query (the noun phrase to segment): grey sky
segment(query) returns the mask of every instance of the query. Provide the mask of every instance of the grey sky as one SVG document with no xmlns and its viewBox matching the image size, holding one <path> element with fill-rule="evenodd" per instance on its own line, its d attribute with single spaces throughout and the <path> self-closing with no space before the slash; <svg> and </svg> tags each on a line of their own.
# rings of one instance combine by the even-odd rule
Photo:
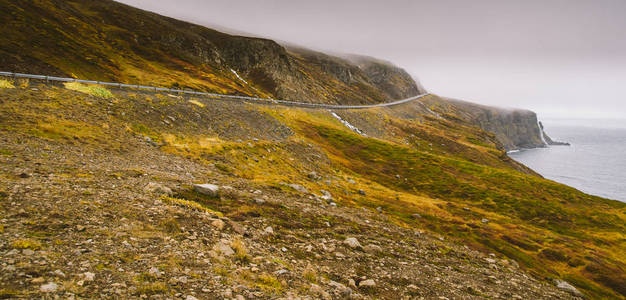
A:
<svg viewBox="0 0 626 300">
<path fill-rule="evenodd" d="M 301 1 L 297 0 L 251 0 L 229 1 L 184 0 L 168 1 L 140 0 L 121 0 L 125 3 L 162 14 L 211 27 L 220 26 L 322 50 L 369 55 L 394 62 L 419 79 L 428 90 L 441 95 L 492 105 L 527 108 L 538 112 L 541 117 L 581 117 L 626 118 L 626 0 L 530 0 L 518 1 L 496 0 L 438 0 L 428 1 L 386 0 L 382 1 L 334 0 Z"/>
</svg>

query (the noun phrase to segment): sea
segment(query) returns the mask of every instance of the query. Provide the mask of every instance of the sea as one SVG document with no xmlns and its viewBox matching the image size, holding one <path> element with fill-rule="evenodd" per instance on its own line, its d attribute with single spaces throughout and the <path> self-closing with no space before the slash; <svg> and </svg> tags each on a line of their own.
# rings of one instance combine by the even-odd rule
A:
<svg viewBox="0 0 626 300">
<path fill-rule="evenodd" d="M 626 202 L 626 120 L 598 120 L 548 119 L 542 121 L 546 134 L 556 141 L 570 142 L 571 146 L 549 146 L 548 148 L 524 149 L 509 152 L 510 157 L 534 170 L 546 178 L 568 185 L 586 193 L 610 199 Z"/>
</svg>

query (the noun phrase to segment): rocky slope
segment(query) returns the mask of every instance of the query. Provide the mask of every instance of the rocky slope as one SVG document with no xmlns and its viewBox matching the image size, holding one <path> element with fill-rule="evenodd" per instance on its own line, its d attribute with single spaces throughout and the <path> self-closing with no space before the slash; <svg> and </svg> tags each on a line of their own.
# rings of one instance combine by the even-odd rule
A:
<svg viewBox="0 0 626 300">
<path fill-rule="evenodd" d="M 0 229 L 1 295 L 7 297 L 75 296 L 88 298 L 129 297 L 212 299 L 217 297 L 330 299 L 351 298 L 516 298 L 559 299 L 575 297 L 580 291 L 590 297 L 621 297 L 623 261 L 624 204 L 591 196 L 538 177 L 506 156 L 494 136 L 460 119 L 442 118 L 419 101 L 388 109 L 334 112 L 362 132 L 357 133 L 326 111 L 268 106 L 127 91 L 111 91 L 110 97 L 93 96 L 90 89 L 41 85 L 31 82 L 14 82 L 15 88 L 0 88 L 0 206 L 3 216 Z M 192 185 L 207 182 L 219 186 L 217 196 L 198 193 Z"/>
<path fill-rule="evenodd" d="M 119 91 L 77 84 L 45 85 L 36 82 L 0 80 L 0 205 L 3 217 L 0 224 L 1 296 L 35 298 L 43 296 L 189 298 L 399 298 L 520 298 L 563 298 L 579 296 L 578 291 L 591 298 L 625 298 L 625 204 L 592 196 L 542 178 L 506 155 L 505 150 L 536 145 L 540 136 L 536 116 L 529 112 L 510 112 L 432 96 L 394 107 L 335 111 L 286 108 L 127 90 Z M 0 65 L 2 69 L 136 83 L 196 88 L 200 90 L 327 103 L 376 103 L 424 91 L 406 72 L 385 62 L 363 57 L 336 57 L 295 47 L 284 47 L 270 40 L 229 35 L 108 1 L 0 1 Z M 194 184 L 216 184 L 221 191 L 210 197 L 194 190 Z"/>
</svg>

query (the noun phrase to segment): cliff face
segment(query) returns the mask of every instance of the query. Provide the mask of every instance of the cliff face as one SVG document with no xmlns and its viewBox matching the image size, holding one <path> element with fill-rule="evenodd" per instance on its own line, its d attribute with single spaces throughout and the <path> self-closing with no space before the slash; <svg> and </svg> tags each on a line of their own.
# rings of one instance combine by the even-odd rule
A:
<svg viewBox="0 0 626 300">
<path fill-rule="evenodd" d="M 541 136 L 542 130 L 537 119 L 536 113 L 526 110 L 496 108 L 448 98 L 442 98 L 437 102 L 430 101 L 431 109 L 439 112 L 443 115 L 453 116 L 480 127 L 485 130 L 494 133 L 504 149 L 508 151 L 523 148 L 532 148 L 545 147 L 546 145 Z M 545 141 L 549 141 L 549 137 L 544 134 Z"/>
</svg>

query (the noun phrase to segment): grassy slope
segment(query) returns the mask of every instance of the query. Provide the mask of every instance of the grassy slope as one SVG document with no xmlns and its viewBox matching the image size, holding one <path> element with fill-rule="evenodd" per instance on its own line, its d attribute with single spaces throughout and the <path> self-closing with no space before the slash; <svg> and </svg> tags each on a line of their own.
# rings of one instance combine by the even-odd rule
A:
<svg viewBox="0 0 626 300">
<path fill-rule="evenodd" d="M 113 138 L 118 134 L 148 135 L 161 144 L 161 150 L 217 166 L 228 174 L 286 190 L 281 182 L 298 183 L 317 193 L 321 189 L 328 189 L 339 204 L 370 208 L 381 207 L 393 222 L 408 227 L 424 228 L 488 251 L 496 251 L 513 259 L 539 276 L 564 278 L 595 298 L 624 296 L 626 204 L 588 195 L 566 186 L 540 178 L 508 160 L 492 136 L 458 121 L 442 120 L 422 115 L 419 121 L 398 117 L 396 111 L 380 109 L 352 112 L 352 119 L 361 118 L 382 127 L 381 132 L 392 133 L 375 138 L 361 136 L 349 130 L 326 112 L 251 105 L 234 105 L 225 112 L 199 98 L 196 103 L 160 95 L 116 94 L 112 101 L 116 108 L 108 117 L 85 115 L 81 112 L 95 110 L 89 97 L 61 88 L 46 89 L 47 101 L 32 99 L 18 88 L 2 91 L 23 100 L 2 102 L 2 130 L 17 131 L 44 138 L 124 150 Z M 341 179 L 329 187 L 306 179 L 310 171 L 338 178 L 353 178 L 357 184 L 347 184 Z M 163 118 L 145 118 L 142 113 L 147 109 L 156 109 Z M 167 116 L 174 116 L 177 121 L 171 126 L 166 124 Z M 118 128 L 116 135 L 105 135 L 113 128 Z M 249 144 L 253 137 L 258 137 L 260 141 Z M 417 212 L 421 218 L 411 217 Z"/>
</svg>

